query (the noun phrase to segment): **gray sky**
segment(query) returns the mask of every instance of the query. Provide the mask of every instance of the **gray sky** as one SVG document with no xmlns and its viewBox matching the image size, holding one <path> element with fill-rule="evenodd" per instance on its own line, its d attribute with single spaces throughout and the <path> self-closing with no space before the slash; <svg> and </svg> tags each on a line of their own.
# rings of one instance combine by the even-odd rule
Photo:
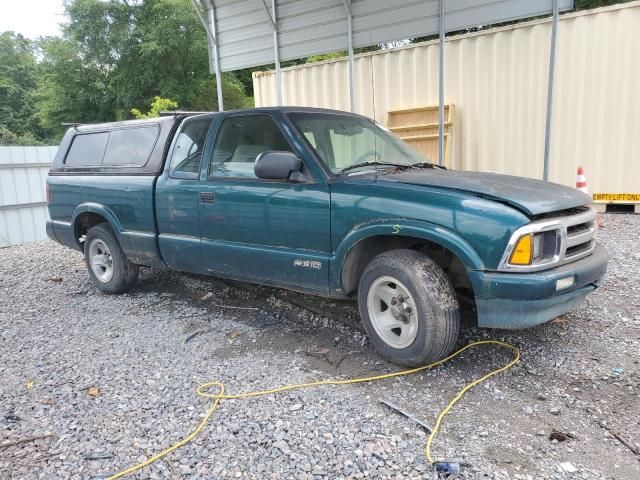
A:
<svg viewBox="0 0 640 480">
<path fill-rule="evenodd" d="M 10 30 L 23 34 L 26 37 L 34 39 L 39 36 L 56 35 L 60 34 L 59 24 L 64 20 L 63 13 L 63 0 L 0 0 L 0 32 Z"/>
</svg>

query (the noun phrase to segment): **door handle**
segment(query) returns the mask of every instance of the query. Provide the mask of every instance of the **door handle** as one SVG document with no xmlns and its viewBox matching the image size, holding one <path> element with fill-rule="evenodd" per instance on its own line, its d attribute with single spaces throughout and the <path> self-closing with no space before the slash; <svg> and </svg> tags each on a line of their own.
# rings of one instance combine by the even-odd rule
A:
<svg viewBox="0 0 640 480">
<path fill-rule="evenodd" d="M 214 193 L 208 192 L 200 192 L 199 194 L 199 198 L 201 203 L 214 203 L 215 199 L 215 197 Z"/>
</svg>

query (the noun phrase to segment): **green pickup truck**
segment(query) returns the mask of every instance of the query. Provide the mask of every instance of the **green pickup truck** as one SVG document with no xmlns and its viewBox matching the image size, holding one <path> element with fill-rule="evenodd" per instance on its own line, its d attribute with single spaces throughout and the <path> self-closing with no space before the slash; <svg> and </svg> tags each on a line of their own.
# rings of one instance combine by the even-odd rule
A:
<svg viewBox="0 0 640 480">
<path fill-rule="evenodd" d="M 601 283 L 609 259 L 605 249 L 595 241 L 596 217 L 588 196 L 573 188 L 531 179 L 487 173 L 452 171 L 428 162 L 383 127 L 365 117 L 344 112 L 311 108 L 279 107 L 192 115 L 176 114 L 153 119 L 71 127 L 64 136 L 47 179 L 50 218 L 46 227 L 50 239 L 83 252 L 91 279 L 101 292 L 122 293 L 135 286 L 140 265 L 247 281 L 336 298 L 357 299 L 362 322 L 375 348 L 386 358 L 399 364 L 414 366 L 438 360 L 454 349 L 459 333 L 461 306 L 475 313 L 478 327 L 523 328 L 543 323 L 574 308 Z"/>
</svg>

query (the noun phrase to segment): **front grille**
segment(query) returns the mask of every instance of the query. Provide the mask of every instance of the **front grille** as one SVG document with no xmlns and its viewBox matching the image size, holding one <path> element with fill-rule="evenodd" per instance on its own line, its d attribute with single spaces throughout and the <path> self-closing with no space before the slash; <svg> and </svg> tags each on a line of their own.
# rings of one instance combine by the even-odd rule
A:
<svg viewBox="0 0 640 480">
<path fill-rule="evenodd" d="M 588 231 L 590 227 L 590 223 L 583 223 L 581 224 L 575 225 L 567 227 L 567 235 L 569 236 L 573 236 L 578 234 L 582 232 Z"/>
<path fill-rule="evenodd" d="M 565 228 L 563 235 L 561 258 L 561 263 L 565 263 L 582 258 L 592 252 L 595 247 L 596 213 L 592 208 L 587 211 L 576 215 L 567 217 L 562 221 Z"/>
<path fill-rule="evenodd" d="M 576 255 L 577 254 L 589 249 L 591 245 L 591 242 L 587 242 L 582 244 L 570 247 L 566 249 L 565 258 L 570 258 Z"/>
</svg>

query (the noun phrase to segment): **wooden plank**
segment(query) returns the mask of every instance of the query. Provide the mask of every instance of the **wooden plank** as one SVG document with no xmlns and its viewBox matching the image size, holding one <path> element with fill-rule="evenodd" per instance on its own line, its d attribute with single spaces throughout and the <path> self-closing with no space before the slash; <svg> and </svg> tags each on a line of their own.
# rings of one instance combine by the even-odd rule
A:
<svg viewBox="0 0 640 480">
<path fill-rule="evenodd" d="M 387 128 L 396 134 L 403 140 L 410 144 L 414 149 L 432 161 L 437 160 L 437 144 L 439 136 L 438 106 L 424 106 L 388 111 Z M 445 142 L 444 149 L 444 162 L 445 166 L 451 167 L 452 157 L 455 108 L 453 104 L 447 104 L 445 108 L 445 119 L 443 137 Z"/>
<path fill-rule="evenodd" d="M 453 139 L 455 112 L 455 106 L 452 104 L 449 106 L 447 119 L 450 126 L 448 129 L 445 122 L 445 134 L 444 159 L 444 163 L 448 168 L 452 168 L 452 161 Z"/>
<path fill-rule="evenodd" d="M 438 106 L 424 106 L 422 107 L 414 107 L 406 109 L 402 109 L 390 111 L 389 112 L 390 115 L 400 114 L 407 113 L 412 113 L 424 111 L 433 111 L 438 112 L 439 108 Z M 450 105 L 445 105 L 445 113 L 448 109 Z"/>
<path fill-rule="evenodd" d="M 402 140 L 407 141 L 418 140 L 437 139 L 440 135 L 436 133 L 437 134 L 418 135 L 408 136 L 402 137 L 404 136 L 399 136 Z M 445 138 L 450 136 L 450 134 L 446 132 L 443 135 Z"/>
<path fill-rule="evenodd" d="M 396 132 L 394 131 L 399 131 L 413 129 L 424 128 L 439 127 L 439 123 L 435 122 L 437 123 L 427 123 L 410 125 L 389 127 L 390 130 Z M 445 121 L 445 127 L 450 126 L 451 122 L 447 121 L 446 123 Z"/>
</svg>

